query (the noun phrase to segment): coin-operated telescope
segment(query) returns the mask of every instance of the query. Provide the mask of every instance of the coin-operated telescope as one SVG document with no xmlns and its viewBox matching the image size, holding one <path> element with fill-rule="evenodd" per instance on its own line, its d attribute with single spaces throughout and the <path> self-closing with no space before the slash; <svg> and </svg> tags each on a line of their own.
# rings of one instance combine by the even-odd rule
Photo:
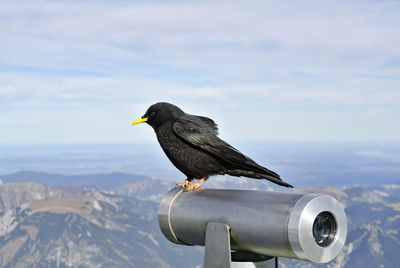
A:
<svg viewBox="0 0 400 268">
<path fill-rule="evenodd" d="M 273 267 L 269 256 L 307 260 L 316 263 L 322 263 L 329 262 L 337 256 L 344 245 L 347 233 L 347 221 L 343 206 L 333 197 L 326 195 L 299 193 L 234 190 L 200 189 L 194 192 L 187 192 L 177 188 L 171 190 L 166 194 L 161 203 L 158 217 L 161 230 L 166 238 L 177 244 L 205 246 L 204 268 L 219 267 L 239 267 L 237 261 L 257 263 L 256 267 Z"/>
</svg>

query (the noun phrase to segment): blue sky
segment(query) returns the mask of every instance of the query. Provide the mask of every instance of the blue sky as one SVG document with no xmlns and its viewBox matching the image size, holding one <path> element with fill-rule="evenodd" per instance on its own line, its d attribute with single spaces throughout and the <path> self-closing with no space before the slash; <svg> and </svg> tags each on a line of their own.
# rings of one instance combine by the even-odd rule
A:
<svg viewBox="0 0 400 268">
<path fill-rule="evenodd" d="M 400 2 L 394 1 L 198 1 L 0 1 L 0 145 L 15 145 L 155 142 L 152 128 L 142 125 L 131 127 L 130 123 L 143 114 L 149 105 L 159 101 L 166 101 L 176 104 L 189 113 L 209 116 L 219 124 L 221 137 L 229 141 L 400 141 Z"/>
</svg>

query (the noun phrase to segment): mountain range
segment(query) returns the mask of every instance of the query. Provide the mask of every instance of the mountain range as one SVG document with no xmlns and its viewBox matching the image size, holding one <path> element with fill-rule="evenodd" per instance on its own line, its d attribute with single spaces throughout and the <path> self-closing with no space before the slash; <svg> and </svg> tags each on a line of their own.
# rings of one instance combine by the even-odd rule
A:
<svg viewBox="0 0 400 268">
<path fill-rule="evenodd" d="M 112 174 L 89 175 L 89 180 L 82 175 L 82 184 L 77 183 L 75 187 L 61 187 L 59 182 L 71 177 L 43 173 L 21 172 L 10 176 L 0 176 L 0 263 L 0 267 L 166 267 L 202 267 L 204 248 L 176 245 L 166 240 L 159 229 L 157 219 L 158 203 L 168 190 L 175 186 L 174 182 L 121 174 L 117 174 L 112 186 L 98 185 L 90 183 L 113 177 Z M 330 186 L 319 188 L 307 186 L 292 191 L 324 193 L 331 195 L 344 204 L 348 220 L 349 230 L 346 244 L 337 258 L 327 264 L 314 264 L 310 262 L 280 258 L 280 267 L 396 267 L 400 260 L 399 252 L 400 248 L 400 184 L 388 184 L 376 186 Z M 227 188 L 272 191 L 277 190 L 267 182 L 242 178 L 213 177 L 203 185 L 207 188 Z M 72 178 L 78 181 L 78 176 Z"/>
</svg>

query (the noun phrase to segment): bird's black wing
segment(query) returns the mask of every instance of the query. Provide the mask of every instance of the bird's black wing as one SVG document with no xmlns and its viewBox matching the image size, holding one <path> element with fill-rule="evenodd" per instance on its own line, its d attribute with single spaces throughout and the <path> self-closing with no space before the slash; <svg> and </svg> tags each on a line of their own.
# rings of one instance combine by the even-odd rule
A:
<svg viewBox="0 0 400 268">
<path fill-rule="evenodd" d="M 236 158 L 236 160 L 243 160 L 247 158 L 237 150 L 222 140 L 217 137 L 218 133 L 217 131 L 217 127 L 213 120 L 205 117 L 195 116 L 190 115 L 186 115 L 178 119 L 173 125 L 173 129 L 176 135 L 177 135 L 186 142 L 199 148 L 218 157 L 225 159 L 230 158 Z"/>
<path fill-rule="evenodd" d="M 193 124 L 197 125 L 197 127 L 202 129 L 207 132 L 212 133 L 215 135 L 218 135 L 218 127 L 216 123 L 211 119 L 207 117 L 199 116 L 195 116 L 187 114 L 185 114 L 180 118 L 182 121 L 189 122 Z"/>
<path fill-rule="evenodd" d="M 247 174 L 251 177 L 256 177 L 265 178 L 281 185 L 288 186 L 288 184 L 282 182 L 278 174 L 266 168 L 259 165 L 255 162 L 224 141 L 217 137 L 217 127 L 213 120 L 208 118 L 189 115 L 186 114 L 177 120 L 173 125 L 173 129 L 176 135 L 177 135 L 186 142 L 211 154 L 218 158 L 231 164 L 239 169 L 250 171 L 259 174 Z"/>
</svg>

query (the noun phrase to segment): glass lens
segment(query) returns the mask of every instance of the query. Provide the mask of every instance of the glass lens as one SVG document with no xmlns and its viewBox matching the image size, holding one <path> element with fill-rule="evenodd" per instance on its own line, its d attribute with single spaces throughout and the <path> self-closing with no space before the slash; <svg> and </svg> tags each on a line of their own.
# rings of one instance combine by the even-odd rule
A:
<svg viewBox="0 0 400 268">
<path fill-rule="evenodd" d="M 326 211 L 321 213 L 315 218 L 313 226 L 313 235 L 315 240 L 317 244 L 323 247 L 325 247 L 332 243 L 336 233 L 336 222 L 332 214 Z"/>
</svg>

